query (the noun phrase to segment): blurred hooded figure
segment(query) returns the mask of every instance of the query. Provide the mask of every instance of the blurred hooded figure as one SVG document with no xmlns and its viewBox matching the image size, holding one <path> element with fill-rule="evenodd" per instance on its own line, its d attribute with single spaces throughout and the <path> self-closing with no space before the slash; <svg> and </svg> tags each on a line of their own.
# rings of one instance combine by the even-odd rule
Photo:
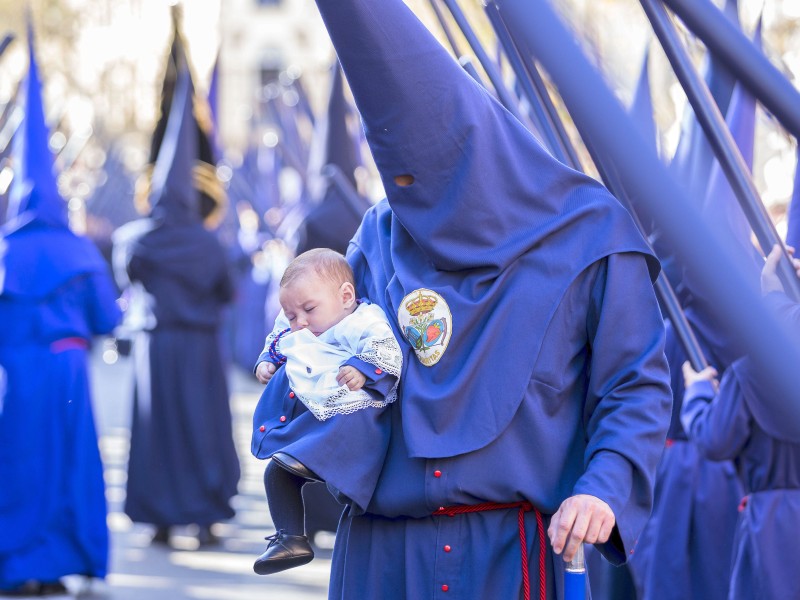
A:
<svg viewBox="0 0 800 600">
<path fill-rule="evenodd" d="M 13 157 L 17 164 L 0 243 L 0 447 L 0 595 L 49 595 L 67 592 L 59 578 L 74 574 L 103 579 L 108 567 L 108 535 L 103 471 L 94 423 L 87 368 L 88 353 L 93 336 L 110 333 L 120 319 L 114 285 L 100 252 L 90 241 L 69 231 L 65 202 L 58 193 L 41 100 L 41 88 L 29 26 L 30 68 L 22 92 L 26 96 L 24 121 L 14 140 Z"/>
<path fill-rule="evenodd" d="M 315 205 L 306 216 L 300 229 L 296 255 L 314 248 L 330 248 L 345 255 L 350 240 L 357 229 L 365 212 L 372 204 L 358 193 L 355 172 L 362 164 L 358 137 L 351 134 L 348 120 L 353 110 L 344 93 L 344 76 L 337 62 L 332 69 L 328 109 L 324 117 L 317 121 L 311 149 L 309 176 L 315 184 L 312 194 Z"/>
<path fill-rule="evenodd" d="M 730 560 L 730 587 L 728 598 L 800 598 L 800 579 L 787 571 L 785 564 L 795 564 L 800 557 L 796 536 L 800 521 L 800 440 L 788 427 L 786 420 L 776 416 L 767 401 L 777 397 L 788 403 L 793 398 L 779 395 L 748 355 L 728 366 L 717 383 L 717 371 L 711 366 L 697 373 L 686 363 L 682 366 L 686 387 L 680 418 L 689 439 L 696 443 L 703 456 L 714 461 L 735 460 L 746 493 L 739 504 L 738 519 L 733 528 L 735 535 Z M 795 336 L 800 336 L 800 305 L 788 296 L 776 272 L 782 249 L 775 245 L 762 270 L 761 281 L 765 304 Z M 800 277 L 800 260 L 793 259 L 795 270 Z"/>
<path fill-rule="evenodd" d="M 631 561 L 639 600 L 665 600 L 691 597 L 712 600 L 739 596 L 729 590 L 731 564 L 740 501 L 744 493 L 737 466 L 733 460 L 711 460 L 683 426 L 680 418 L 685 390 L 681 365 L 688 359 L 671 324 L 667 323 L 666 352 L 671 369 L 673 409 L 667 444 L 658 472 L 653 514 L 641 536 L 635 558 Z M 718 232 L 726 247 L 726 254 L 732 258 L 755 291 L 763 260 L 751 242 L 752 231 L 730 185 L 702 135 L 691 142 L 693 161 L 682 166 L 695 194 L 705 192 L 702 214 L 711 228 Z M 709 298 L 690 274 L 684 274 L 681 283 L 682 302 L 688 319 L 706 358 L 721 373 L 726 372 L 746 350 L 732 340 L 729 330 L 718 322 L 719 306 Z M 730 83 L 717 92 L 727 90 L 719 100 L 724 107 L 727 126 L 750 171 L 753 165 L 757 99 L 712 61 L 710 82 L 723 78 Z M 738 2 L 727 0 L 724 13 L 738 26 Z M 757 24 L 753 42 L 761 48 L 761 26 Z M 712 159 L 707 166 L 702 166 L 706 156 Z"/>
<path fill-rule="evenodd" d="M 664 354 L 664 326 L 652 285 L 660 267 L 626 211 L 599 183 L 554 161 L 524 126 L 463 71 L 400 0 L 316 0 L 360 112 L 387 197 L 367 212 L 348 250 L 359 294 L 383 307 L 405 352 L 398 402 L 387 408 L 392 423 L 389 447 L 378 482 L 365 507 L 348 502 L 336 535 L 329 598 L 453 597 L 462 598 L 553 598 L 562 593 L 564 561 L 572 558 L 582 540 L 594 544 L 614 564 L 625 563 L 652 508 L 654 473 L 664 445 L 671 405 L 668 368 Z M 279 424 L 286 436 L 302 419 L 294 415 Z M 312 464 L 321 457 L 300 454 L 300 463 Z"/>
<path fill-rule="evenodd" d="M 135 385 L 127 493 L 125 511 L 133 521 L 157 525 L 154 541 L 168 543 L 171 525 L 198 524 L 200 545 L 214 541 L 209 526 L 235 514 L 228 501 L 236 494 L 240 468 L 234 446 L 227 384 L 218 336 L 223 306 L 233 297 L 224 249 L 214 234 L 203 227 L 197 191 L 192 185 L 198 135 L 192 117 L 193 88 L 186 65 L 180 69 L 166 129 L 154 170 L 149 217 L 131 223 L 117 231 L 115 242 L 115 269 L 121 286 L 128 286 L 131 302 L 126 319 L 131 327 L 140 330 L 134 340 Z"/>
</svg>

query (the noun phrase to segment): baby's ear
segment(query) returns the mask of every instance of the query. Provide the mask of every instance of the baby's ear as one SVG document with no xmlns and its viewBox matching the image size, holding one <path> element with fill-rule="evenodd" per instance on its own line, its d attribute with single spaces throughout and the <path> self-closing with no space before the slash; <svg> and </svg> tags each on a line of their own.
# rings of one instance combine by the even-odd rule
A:
<svg viewBox="0 0 800 600">
<path fill-rule="evenodd" d="M 348 308 L 356 301 L 356 296 L 354 287 L 351 282 L 346 282 L 341 285 L 340 291 L 342 299 L 343 304 Z"/>
</svg>

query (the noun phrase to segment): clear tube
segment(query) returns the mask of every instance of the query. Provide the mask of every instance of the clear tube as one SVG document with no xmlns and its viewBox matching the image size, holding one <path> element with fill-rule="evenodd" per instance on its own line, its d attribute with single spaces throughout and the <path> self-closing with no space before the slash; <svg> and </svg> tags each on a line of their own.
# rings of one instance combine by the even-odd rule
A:
<svg viewBox="0 0 800 600">
<path fill-rule="evenodd" d="M 585 572 L 585 568 L 584 549 L 583 544 L 581 544 L 572 560 L 568 563 L 566 567 L 566 571 L 572 573 L 581 573 Z"/>
</svg>

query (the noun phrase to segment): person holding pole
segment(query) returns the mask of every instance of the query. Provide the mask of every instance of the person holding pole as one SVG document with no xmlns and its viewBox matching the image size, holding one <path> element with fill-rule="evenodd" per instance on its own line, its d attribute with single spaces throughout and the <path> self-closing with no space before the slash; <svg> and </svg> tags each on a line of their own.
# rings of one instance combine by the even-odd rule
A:
<svg viewBox="0 0 800 600">
<path fill-rule="evenodd" d="M 718 384 L 713 366 L 697 372 L 687 363 L 682 366 L 686 387 L 681 416 L 686 432 L 710 460 L 736 459 L 747 493 L 741 501 L 733 552 L 729 598 L 800 598 L 800 578 L 787 576 L 786 565 L 796 563 L 800 558 L 796 537 L 800 522 L 800 440 L 787 433 L 784 425 L 763 404 L 762 398 L 771 393 L 768 383 L 754 368 L 749 358 L 745 357 L 732 364 Z M 766 302 L 776 310 L 785 324 L 800 335 L 800 305 L 787 297 L 775 270 L 783 251 L 777 244 L 769 255 L 762 271 L 761 283 Z M 793 259 L 794 266 L 800 277 L 800 260 Z"/>
</svg>

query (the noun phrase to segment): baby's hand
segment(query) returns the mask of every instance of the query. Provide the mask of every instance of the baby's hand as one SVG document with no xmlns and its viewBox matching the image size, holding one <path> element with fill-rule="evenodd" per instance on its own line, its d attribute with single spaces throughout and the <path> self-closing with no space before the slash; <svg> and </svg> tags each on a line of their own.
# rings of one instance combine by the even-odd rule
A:
<svg viewBox="0 0 800 600">
<path fill-rule="evenodd" d="M 353 392 L 362 388 L 366 382 L 366 378 L 362 373 L 352 366 L 346 365 L 340 368 L 337 378 L 339 385 L 346 386 Z"/>
<path fill-rule="evenodd" d="M 277 369 L 276 365 L 268 361 L 262 361 L 257 365 L 256 372 L 256 376 L 259 382 L 263 384 L 267 384 L 275 373 Z"/>
</svg>

